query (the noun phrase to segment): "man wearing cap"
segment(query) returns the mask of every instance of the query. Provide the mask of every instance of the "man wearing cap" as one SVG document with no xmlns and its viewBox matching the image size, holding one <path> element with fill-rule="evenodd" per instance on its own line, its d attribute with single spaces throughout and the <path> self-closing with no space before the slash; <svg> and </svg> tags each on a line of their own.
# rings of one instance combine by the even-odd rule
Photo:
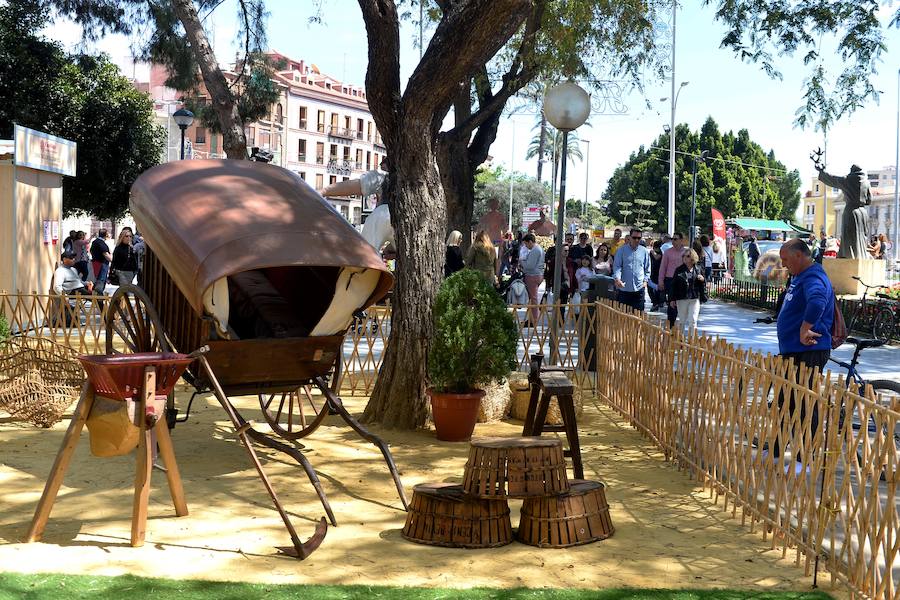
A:
<svg viewBox="0 0 900 600">
<path fill-rule="evenodd" d="M 82 281 L 74 266 L 76 255 L 72 250 L 66 250 L 61 255 L 62 264 L 56 270 L 54 276 L 54 290 L 57 294 L 64 295 L 79 295 L 77 294 L 92 295 L 93 283 Z"/>
</svg>

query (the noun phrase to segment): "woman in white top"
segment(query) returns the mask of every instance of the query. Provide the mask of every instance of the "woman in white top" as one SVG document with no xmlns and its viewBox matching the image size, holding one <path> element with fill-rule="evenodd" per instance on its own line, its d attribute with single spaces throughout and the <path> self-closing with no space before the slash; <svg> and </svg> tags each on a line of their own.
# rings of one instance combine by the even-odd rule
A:
<svg viewBox="0 0 900 600">
<path fill-rule="evenodd" d="M 727 254 L 724 243 L 720 238 L 716 238 L 712 241 L 711 248 L 711 258 L 713 274 L 713 279 L 717 280 L 721 278 L 723 273 L 727 270 Z"/>
</svg>

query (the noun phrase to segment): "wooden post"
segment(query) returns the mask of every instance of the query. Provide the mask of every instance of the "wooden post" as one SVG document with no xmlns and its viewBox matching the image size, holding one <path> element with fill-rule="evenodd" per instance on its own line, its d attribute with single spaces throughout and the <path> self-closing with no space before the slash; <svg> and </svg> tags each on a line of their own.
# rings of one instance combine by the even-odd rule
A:
<svg viewBox="0 0 900 600">
<path fill-rule="evenodd" d="M 54 502 L 68 467 L 94 399 L 94 392 L 89 382 L 85 381 L 82 387 L 81 394 L 72 419 L 64 437 L 63 442 L 52 467 L 43 492 L 38 504 L 26 539 L 28 543 L 39 541 L 48 520 Z"/>
<path fill-rule="evenodd" d="M 172 499 L 176 512 L 176 516 L 185 516 L 189 514 L 185 498 L 179 469 L 176 461 L 172 442 L 166 420 L 162 415 L 157 421 L 153 431 L 155 431 L 160 454 L 166 468 L 166 473 Z"/>
<path fill-rule="evenodd" d="M 144 372 L 143 383 L 139 398 L 139 405 L 136 410 L 136 416 L 139 428 L 139 444 L 137 450 L 131 536 L 131 543 L 133 547 L 143 546 L 146 530 L 147 508 L 149 496 L 152 467 L 152 453 L 151 430 L 146 427 L 146 412 L 148 401 L 154 399 L 156 378 L 154 366 L 147 366 Z"/>
</svg>

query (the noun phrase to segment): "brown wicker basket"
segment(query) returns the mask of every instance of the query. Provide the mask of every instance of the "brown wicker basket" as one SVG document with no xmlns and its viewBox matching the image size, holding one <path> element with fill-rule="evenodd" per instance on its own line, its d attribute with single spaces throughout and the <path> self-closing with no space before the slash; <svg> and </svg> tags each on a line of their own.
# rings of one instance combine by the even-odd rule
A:
<svg viewBox="0 0 900 600">
<path fill-rule="evenodd" d="M 468 494 L 481 498 L 513 497 L 518 498 L 559 494 L 569 489 L 561 439 L 545 437 L 518 437 L 514 438 L 481 438 L 472 440 L 465 470 L 463 488 Z"/>
<path fill-rule="evenodd" d="M 515 537 L 522 543 L 540 547 L 562 548 L 594 542 L 610 537 L 614 532 L 605 495 L 605 487 L 603 483 L 583 480 L 572 480 L 570 490 L 557 496 L 538 498 L 528 498 L 522 503 L 520 523 Z"/>
<path fill-rule="evenodd" d="M 429 545 L 465 548 L 490 548 L 509 544 L 513 539 L 508 505 L 505 499 L 478 499 L 465 495 L 460 484 L 430 483 L 415 486 L 402 535 L 406 540 Z"/>
</svg>

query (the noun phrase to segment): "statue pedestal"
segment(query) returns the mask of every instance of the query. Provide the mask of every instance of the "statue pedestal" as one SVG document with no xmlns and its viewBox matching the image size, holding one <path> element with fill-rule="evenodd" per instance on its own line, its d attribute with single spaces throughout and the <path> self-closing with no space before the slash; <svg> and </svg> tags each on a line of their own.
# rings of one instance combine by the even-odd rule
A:
<svg viewBox="0 0 900 600">
<path fill-rule="evenodd" d="M 856 276 L 869 285 L 884 285 L 886 281 L 884 260 L 866 259 L 826 258 L 821 263 L 830 280 L 837 295 L 848 295 L 861 296 L 865 289 L 860 283 L 851 277 Z"/>
</svg>

